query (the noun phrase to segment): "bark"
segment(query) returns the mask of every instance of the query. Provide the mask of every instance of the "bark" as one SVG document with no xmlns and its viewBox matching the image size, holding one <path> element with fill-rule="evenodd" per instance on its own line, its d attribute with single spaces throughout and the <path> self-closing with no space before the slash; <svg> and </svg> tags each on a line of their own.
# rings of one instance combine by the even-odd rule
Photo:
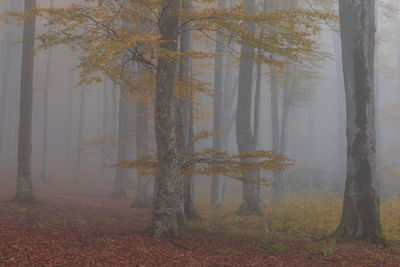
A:
<svg viewBox="0 0 400 267">
<path fill-rule="evenodd" d="M 42 179 L 44 180 L 48 180 L 48 156 L 47 152 L 48 136 L 48 95 L 50 74 L 50 70 L 52 57 L 52 53 L 53 49 L 51 47 L 48 52 L 48 56 L 46 65 L 45 82 L 45 86 L 43 94 L 44 101 L 43 114 L 43 141 L 42 162 Z"/>
<path fill-rule="evenodd" d="M 193 113 L 193 109 L 192 88 L 186 88 L 186 97 L 178 99 L 178 111 L 180 122 L 180 133 L 179 135 L 181 146 L 180 152 L 194 152 Z M 182 218 L 190 220 L 199 219 L 199 216 L 194 206 L 194 181 L 192 177 L 186 177 L 182 179 L 183 214 Z M 193 42 L 192 37 L 191 24 L 184 22 L 185 24 L 181 27 L 182 31 L 180 39 L 180 52 L 184 53 L 193 49 Z M 187 56 L 182 56 L 180 60 L 179 71 L 179 80 L 185 82 L 191 82 L 192 72 L 192 59 Z M 193 9 L 193 0 L 187 0 L 182 3 L 182 9 L 189 11 Z"/>
<path fill-rule="evenodd" d="M 281 128 L 279 132 L 280 136 L 279 138 L 280 142 L 278 148 L 279 154 L 287 156 L 288 131 L 288 125 L 289 113 L 291 105 L 291 101 L 292 87 L 293 85 L 291 81 L 291 75 L 293 75 L 292 71 L 293 67 L 292 65 L 287 65 L 287 69 L 285 72 L 284 79 L 283 98 L 282 109 Z M 274 200 L 276 202 L 280 202 L 284 199 L 285 193 L 285 171 L 281 170 L 276 172 L 277 184 L 275 187 L 277 191 Z"/>
<path fill-rule="evenodd" d="M 287 147 L 288 125 L 287 127 L 291 98 L 292 85 L 290 81 L 291 72 L 294 67 L 289 63 L 287 63 L 287 70 L 285 71 L 283 89 L 282 117 L 281 122 L 281 129 L 279 129 L 280 120 L 279 122 L 278 99 L 278 73 L 275 67 L 272 67 L 271 80 L 271 107 L 273 150 L 277 153 L 284 155 L 287 154 Z M 273 188 L 273 201 L 277 203 L 281 202 L 284 198 L 285 192 L 285 171 L 280 170 L 273 173 L 273 180 L 275 184 Z M 293 1 L 280 1 L 279 7 L 283 9 L 293 9 L 297 7 L 297 0 Z M 276 7 L 276 3 L 270 6 Z"/>
<path fill-rule="evenodd" d="M 255 152 L 256 148 L 256 145 L 252 131 L 251 119 L 253 72 L 254 64 L 251 56 L 254 52 L 254 48 L 243 45 L 241 47 L 241 59 L 239 69 L 239 81 L 237 107 L 236 120 L 236 135 L 239 153 L 246 152 Z M 243 197 L 242 202 L 239 208 L 238 213 L 244 214 L 251 213 L 261 214 L 260 185 L 251 183 L 243 182 Z M 255 11 L 255 1 L 251 0 L 244 1 L 244 5 L 249 12 L 253 14 Z M 253 179 L 258 177 L 258 171 L 247 171 L 244 175 L 246 179 Z M 246 28 L 247 26 L 248 31 L 255 32 L 255 25 L 251 23 L 247 23 Z"/>
<path fill-rule="evenodd" d="M 347 125 L 347 174 L 342 215 L 340 225 L 332 235 L 334 238 L 347 240 L 360 239 L 386 244 L 382 231 L 380 220 L 380 200 L 376 175 L 375 103 L 374 98 L 374 59 L 375 37 L 375 0 L 339 0 L 343 69 L 345 85 Z"/>
<path fill-rule="evenodd" d="M 129 160 L 133 158 L 130 154 L 132 150 L 132 143 L 135 139 L 133 137 L 134 132 L 135 116 L 135 110 L 133 101 L 129 97 L 130 92 L 126 89 L 121 87 L 120 92 L 119 112 L 118 135 L 118 162 L 125 160 Z M 127 198 L 126 187 L 126 183 L 130 177 L 130 170 L 126 168 L 118 168 L 115 182 L 113 191 L 110 197 L 121 198 Z"/>
<path fill-rule="evenodd" d="M 231 63 L 234 61 L 234 57 L 232 54 L 228 54 L 226 58 L 227 64 L 229 64 L 226 68 L 224 78 L 224 87 L 222 97 L 222 118 L 221 122 L 222 126 L 221 151 L 228 151 L 232 133 L 234 133 L 236 115 L 235 106 L 231 104 L 236 101 L 237 95 L 238 77 L 234 78 L 234 73 L 235 69 L 234 64 Z M 218 184 L 219 188 L 215 189 L 220 195 L 222 201 L 227 177 L 222 176 L 220 185 Z"/>
<path fill-rule="evenodd" d="M 7 29 L 1 43 L 1 53 L 2 61 L 7 64 L 3 64 L 2 77 L 1 75 L 0 108 L 0 172 L 3 170 L 4 164 L 6 160 L 5 155 L 7 151 L 5 144 L 6 138 L 5 139 L 7 126 L 6 123 L 7 103 L 9 99 L 9 89 L 10 85 L 9 78 L 11 70 L 9 63 L 12 57 L 12 53 L 11 52 L 15 37 L 15 33 L 11 29 Z M 16 11 L 15 1 L 11 1 L 10 4 L 6 5 L 5 10 Z"/>
<path fill-rule="evenodd" d="M 383 149 L 381 140 L 380 111 L 380 71 L 379 48 L 379 43 L 376 43 L 375 48 L 375 76 L 374 83 L 375 103 L 376 133 L 376 149 L 377 147 L 376 162 L 377 166 L 376 168 L 376 172 L 377 180 L 381 190 L 383 181 L 382 177 L 381 166 L 382 162 L 381 155 Z M 375 20 L 376 24 L 375 27 L 378 28 L 379 20 L 379 12 L 378 5 L 376 5 L 375 16 Z"/>
<path fill-rule="evenodd" d="M 110 113 L 111 115 L 110 100 L 110 79 L 107 78 L 109 77 L 104 76 L 103 91 L 103 124 L 102 135 L 105 140 L 107 143 L 103 143 L 102 148 L 102 165 L 108 164 L 109 162 L 109 147 L 108 142 L 110 137 L 111 124 L 111 120 Z M 106 180 L 109 178 L 110 172 L 110 168 L 104 168 L 102 172 L 103 179 Z"/>
<path fill-rule="evenodd" d="M 70 83 L 69 88 L 67 88 L 66 106 L 66 131 L 65 129 L 66 137 L 65 135 L 66 142 L 66 152 L 67 150 L 66 156 L 65 167 L 69 169 L 71 162 L 72 147 L 71 146 L 72 125 L 72 108 L 73 100 L 74 80 L 74 73 L 72 69 L 70 71 Z"/>
<path fill-rule="evenodd" d="M 146 117 L 149 111 L 148 104 L 143 102 L 137 104 L 136 109 L 136 144 L 137 158 L 140 158 L 148 154 L 149 144 L 149 133 L 148 118 Z M 135 200 L 130 207 L 144 208 L 148 208 L 152 206 L 151 186 L 150 182 L 152 178 L 150 176 L 142 175 L 138 174 Z"/>
<path fill-rule="evenodd" d="M 216 38 L 215 60 L 214 77 L 214 82 L 213 117 L 213 132 L 222 132 L 221 117 L 222 119 L 222 104 L 223 98 L 222 94 L 223 82 L 223 69 L 224 39 L 224 35 L 218 31 Z M 212 176 L 211 195 L 211 202 L 214 207 L 220 207 L 222 204 L 222 200 L 223 176 L 219 175 Z M 218 152 L 222 152 L 221 135 L 215 135 L 213 138 L 213 149 Z M 226 8 L 226 0 L 218 0 L 218 9 L 222 9 Z"/>
<path fill-rule="evenodd" d="M 280 153 L 280 135 L 279 120 L 278 99 L 279 101 L 278 94 L 278 71 L 276 67 L 272 66 L 271 69 L 271 101 L 270 107 L 271 107 L 272 134 L 272 138 L 273 150 L 276 153 Z M 275 184 L 272 188 L 273 194 L 273 201 L 278 202 L 282 201 L 284 196 L 284 185 L 282 177 L 282 171 L 274 171 L 273 174 L 273 180 Z"/>
<path fill-rule="evenodd" d="M 17 185 L 14 200 L 18 202 L 30 202 L 34 201 L 31 173 L 31 162 L 32 142 L 31 138 L 32 134 L 32 115 L 33 107 L 32 103 L 33 99 L 33 77 L 34 55 L 34 42 L 33 38 L 35 37 L 35 18 L 33 15 L 32 17 L 24 20 L 23 39 L 24 39 L 22 55 L 21 82 L 20 107 L 20 115 L 18 137 L 18 150 L 17 161 L 18 165 L 17 170 Z M 36 0 L 25 0 L 25 4 L 24 8 L 25 12 L 36 6 Z"/>
<path fill-rule="evenodd" d="M 159 174 L 155 177 L 155 188 L 153 213 L 152 222 L 152 233 L 156 237 L 174 238 L 178 236 L 177 211 L 178 207 L 180 178 L 177 123 L 177 116 L 176 99 L 174 94 L 174 90 L 176 79 L 176 61 L 159 57 L 157 72 L 157 79 L 155 103 L 155 128 L 157 148 L 157 155 L 159 160 L 160 168 Z M 160 48 L 173 52 L 178 52 L 178 37 L 180 0 L 162 0 L 162 12 L 159 23 L 161 39 L 160 40 Z"/>
<path fill-rule="evenodd" d="M 48 95 L 50 76 L 50 70 L 52 60 L 53 48 L 49 48 L 47 58 L 45 76 L 45 84 L 43 95 L 43 103 L 44 101 L 43 108 L 43 140 L 42 163 L 42 180 L 48 180 L 48 159 L 47 155 L 48 135 Z M 50 3 L 50 8 L 53 8 L 54 4 L 53 0 Z"/>
<path fill-rule="evenodd" d="M 84 110 L 85 105 L 85 101 L 86 95 L 85 88 L 82 86 L 80 89 L 80 100 L 79 115 L 78 136 L 78 147 L 77 151 L 76 168 L 75 179 L 76 181 L 80 181 L 81 177 L 81 150 L 83 135 L 83 131 L 84 121 L 85 113 L 84 115 L 85 109 Z"/>
<path fill-rule="evenodd" d="M 258 62 L 256 69 L 256 85 L 254 97 L 253 125 L 253 138 L 255 145 L 256 146 L 257 146 L 259 133 L 259 122 L 260 118 L 259 118 L 261 91 L 262 71 L 262 65 Z"/>
<path fill-rule="evenodd" d="M 223 136 L 221 142 L 221 146 L 223 151 L 228 150 L 230 137 L 235 125 L 235 120 L 236 114 L 234 105 L 232 105 L 236 100 L 237 96 L 238 78 L 234 78 L 234 73 L 235 69 L 233 64 L 234 58 L 232 54 L 229 54 L 226 58 L 227 65 L 229 64 L 226 68 L 225 75 L 223 95 L 222 94 L 223 99 L 222 104 L 223 108 L 222 109 L 222 128 Z"/>
<path fill-rule="evenodd" d="M 194 185 L 195 187 L 194 181 L 195 183 L 194 178 L 189 177 L 184 180 L 184 186 L 183 190 L 184 198 L 184 206 L 185 216 L 187 220 L 196 220 L 200 219 L 200 217 L 194 205 Z M 189 129 L 188 144 L 187 151 L 190 152 L 194 152 L 195 150 L 194 133 L 193 122 L 194 124 L 193 115 L 193 103 L 191 102 L 189 106 L 189 119 L 190 117 L 189 125 Z"/>
</svg>

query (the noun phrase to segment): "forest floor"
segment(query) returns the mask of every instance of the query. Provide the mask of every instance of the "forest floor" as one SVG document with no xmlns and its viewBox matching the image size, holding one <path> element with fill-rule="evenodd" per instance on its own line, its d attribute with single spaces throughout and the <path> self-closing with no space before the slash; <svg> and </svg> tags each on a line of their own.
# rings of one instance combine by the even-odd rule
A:
<svg viewBox="0 0 400 267">
<path fill-rule="evenodd" d="M 29 205 L 17 204 L 9 201 L 13 196 L 15 185 L 14 179 L 0 176 L 0 266 L 203 266 L 400 266 L 400 242 L 396 239 L 399 234 L 400 221 L 397 203 L 392 202 L 383 207 L 384 218 L 383 223 L 386 236 L 391 238 L 392 248 L 385 248 L 358 242 L 340 243 L 329 240 L 317 241 L 320 237 L 329 232 L 337 225 L 340 211 L 340 198 L 324 194 L 314 201 L 309 197 L 294 197 L 280 206 L 267 209 L 263 218 L 235 216 L 229 207 L 219 210 L 212 210 L 205 204 L 198 207 L 203 220 L 190 223 L 181 228 L 181 237 L 176 240 L 162 240 L 150 238 L 143 231 L 151 220 L 151 210 L 130 209 L 130 200 L 117 200 L 106 197 L 110 191 L 110 184 L 101 184 L 93 180 L 78 184 L 53 181 L 47 184 L 35 180 L 35 192 L 38 203 Z"/>
</svg>

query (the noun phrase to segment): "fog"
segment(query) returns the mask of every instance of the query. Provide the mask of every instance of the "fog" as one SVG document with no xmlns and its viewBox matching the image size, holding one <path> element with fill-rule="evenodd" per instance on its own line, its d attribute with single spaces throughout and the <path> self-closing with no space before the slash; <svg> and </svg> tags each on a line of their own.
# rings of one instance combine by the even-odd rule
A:
<svg viewBox="0 0 400 267">
<path fill-rule="evenodd" d="M 155 192 L 159 192 L 156 175 L 142 174 L 140 170 L 122 168 L 121 162 L 139 160 L 140 156 L 157 155 L 157 124 L 155 88 L 156 79 L 143 82 L 137 77 L 146 72 L 146 66 L 133 56 L 120 53 L 120 61 L 110 62 L 110 66 L 129 58 L 134 69 L 131 83 L 137 83 L 131 88 L 122 80 L 117 84 L 115 70 L 110 67 L 109 72 L 97 69 L 91 77 L 96 77 L 96 81 L 86 84 L 85 67 L 96 69 L 81 60 L 90 53 L 97 54 L 88 46 L 85 52 L 78 44 L 74 49 L 63 43 L 43 50 L 41 40 L 36 40 L 33 73 L 33 87 L 31 175 L 35 200 L 42 203 L 66 192 L 86 197 L 100 197 L 103 201 L 118 200 L 128 210 L 127 205 L 144 209 L 149 215 Z M 281 60 L 285 64 L 277 66 L 252 61 L 252 84 L 246 89 L 251 91 L 250 116 L 250 135 L 255 135 L 255 125 L 259 125 L 255 148 L 245 152 L 274 150 L 274 135 L 273 107 L 274 91 L 277 95 L 278 143 L 276 154 L 281 154 L 294 162 L 286 170 L 262 170 L 258 174 L 266 179 L 267 186 L 248 185 L 259 188 L 262 207 L 270 207 L 297 197 L 331 194 L 341 200 L 345 191 L 347 158 L 346 109 L 340 26 L 337 19 L 316 20 L 321 30 L 311 38 L 318 48 L 311 53 L 300 54 L 298 62 L 265 51 L 273 59 Z M 241 44 L 210 31 L 206 36 L 193 30 L 192 50 L 214 55 L 189 59 L 191 68 L 189 74 L 205 86 L 205 92 L 197 94 L 191 105 L 176 99 L 179 107 L 190 105 L 180 116 L 192 121 L 194 138 L 202 133 L 207 137 L 194 141 L 194 151 L 200 152 L 207 148 L 235 155 L 239 154 L 237 117 L 238 97 L 240 69 L 244 60 L 240 59 Z M 376 174 L 381 202 L 399 198 L 400 172 L 399 164 L 400 74 L 400 4 L 393 0 L 376 0 L 375 82 Z M 23 41 L 23 20 L 17 21 L 12 15 L 8 15 L 8 23 L 3 22 L 0 27 L 0 171 L 1 200 L 12 199 L 15 191 L 18 163 L 18 137 L 20 118 L 20 100 L 22 49 L 27 40 Z M 193 177 L 194 205 L 203 218 L 204 210 L 211 211 L 213 207 L 238 207 L 243 201 L 246 181 L 221 173 L 211 173 Z M 337 1 L 300 1 L 295 1 L 300 9 L 339 14 Z M 72 2 L 93 7 L 97 2 L 57 0 L 37 0 L 37 7 L 69 7 Z M 0 0 L 1 11 L 23 12 L 24 0 Z M 45 17 L 38 15 L 36 19 L 36 36 L 54 32 Z M 218 56 L 222 61 L 221 94 L 215 94 L 216 69 Z M 214 124 L 218 96 L 222 99 L 220 103 L 221 112 L 218 125 Z M 221 55 L 216 47 L 216 40 L 221 40 L 224 45 Z M 258 124 L 255 120 L 255 102 L 259 103 Z M 261 64 L 261 76 L 257 77 L 257 64 Z M 275 187 L 283 187 L 280 193 L 273 193 Z M 217 187 L 216 193 L 220 198 L 212 196 L 213 187 Z M 227 7 L 234 6 L 236 1 L 228 1 Z M 121 69 L 122 77 L 131 71 Z M 260 84 L 259 98 L 257 95 L 257 80 Z M 149 62 L 158 63 L 153 55 Z M 263 1 L 256 1 L 260 10 Z"/>
<path fill-rule="evenodd" d="M 46 65 L 49 51 L 43 50 L 35 54 L 34 79 L 32 146 L 32 168 L 34 180 L 40 178 L 43 172 L 44 98 L 44 90 L 48 86 L 48 135 L 47 144 L 49 179 L 72 179 L 77 175 L 78 155 L 80 156 L 83 181 L 86 176 L 97 176 L 99 182 L 106 182 L 110 184 L 110 191 L 116 171 L 105 168 L 104 164 L 117 164 L 117 157 L 119 94 L 118 86 L 114 85 L 102 73 L 97 74 L 104 81 L 88 85 L 80 85 L 80 70 L 76 68 L 81 53 L 64 46 L 53 47 L 50 72 L 46 74 Z M 344 192 L 346 155 L 345 106 L 343 79 L 341 64 L 340 37 L 338 26 L 330 22 L 321 26 L 321 32 L 315 37 L 325 58 L 314 66 L 312 78 L 305 77 L 300 86 L 298 99 L 291 105 L 288 122 L 287 156 L 297 162 L 286 174 L 289 191 L 310 190 L 328 187 L 336 192 Z M 377 111 L 378 154 L 381 159 L 379 170 L 382 176 L 381 186 L 384 193 L 397 186 L 398 126 L 395 119 L 400 115 L 398 105 L 399 96 L 398 87 L 399 79 L 397 74 L 399 59 L 397 4 L 392 1 L 380 1 L 377 8 L 379 23 L 377 29 L 376 67 Z M 14 23 L 2 26 L 2 90 L 7 87 L 6 97 L 2 98 L 1 139 L 1 170 L 11 175 L 15 169 L 17 157 L 17 145 L 21 50 L 22 28 Z M 260 113 L 260 126 L 259 149 L 272 150 L 270 103 L 270 69 L 263 65 Z M 212 119 L 213 97 L 202 97 L 199 109 L 206 118 L 195 123 L 196 132 L 206 129 L 212 131 Z M 199 79 L 212 85 L 214 72 L 213 59 L 195 62 L 199 66 L 196 74 Z M 227 79 L 223 76 L 224 86 L 237 86 L 238 62 L 227 62 L 233 58 L 225 55 L 224 76 L 228 68 L 234 68 L 232 76 Z M 237 153 L 233 124 L 228 137 L 226 150 L 232 153 Z M 204 39 L 197 44 L 201 48 L 207 46 L 206 52 L 215 51 L 215 41 Z M 22 10 L 22 1 L 11 4 L 7 1 L 3 1 L 2 8 L 11 7 L 16 11 Z M 212 137 L 197 143 L 199 148 L 212 148 Z M 38 17 L 37 32 L 46 31 L 45 20 Z M 209 177 L 200 177 L 195 181 L 205 186 L 209 183 Z M 223 104 L 233 110 L 236 103 L 233 98 L 231 103 Z M 47 7 L 49 1 L 39 1 L 38 6 Z M 59 0 L 54 4 L 59 7 L 67 4 Z M 131 170 L 130 180 L 135 181 L 135 172 Z M 264 174 L 268 179 L 273 179 L 268 172 Z M 280 92 L 279 102 L 282 106 L 282 92 Z M 227 178 L 227 183 L 238 183 Z M 155 144 L 153 139 L 152 145 L 154 150 Z M 134 156 L 135 147 L 131 149 Z M 239 51 L 237 46 L 232 48 Z"/>
</svg>

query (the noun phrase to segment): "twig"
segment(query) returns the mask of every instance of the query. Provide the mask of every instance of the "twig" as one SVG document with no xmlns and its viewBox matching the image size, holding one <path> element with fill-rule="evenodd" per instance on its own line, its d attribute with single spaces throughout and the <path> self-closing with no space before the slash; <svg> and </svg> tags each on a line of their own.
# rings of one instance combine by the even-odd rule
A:
<svg viewBox="0 0 400 267">
<path fill-rule="evenodd" d="M 178 247 L 183 249 L 192 251 L 196 249 L 196 246 L 195 248 L 191 248 L 184 245 L 182 245 L 178 243 L 177 243 L 173 240 L 170 239 L 169 242 Z"/>
</svg>

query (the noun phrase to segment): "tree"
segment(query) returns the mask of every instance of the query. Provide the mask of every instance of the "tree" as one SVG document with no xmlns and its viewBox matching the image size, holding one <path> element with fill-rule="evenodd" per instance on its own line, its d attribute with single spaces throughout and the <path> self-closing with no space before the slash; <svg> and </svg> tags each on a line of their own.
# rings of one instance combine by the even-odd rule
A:
<svg viewBox="0 0 400 267">
<path fill-rule="evenodd" d="M 378 243 L 386 243 L 382 231 L 380 221 L 380 200 L 376 175 L 376 152 L 375 119 L 374 78 L 375 21 L 375 0 L 357 0 L 351 1 L 339 0 L 339 4 L 344 82 L 345 82 L 347 129 L 347 174 L 342 215 L 340 223 L 337 229 L 331 236 L 338 239 L 363 239 Z"/>
<path fill-rule="evenodd" d="M 32 132 L 32 113 L 33 81 L 34 49 L 35 25 L 35 15 L 33 15 L 24 19 L 23 39 L 24 39 L 22 55 L 21 80 L 20 109 L 18 140 L 18 156 L 17 179 L 17 186 L 14 200 L 18 202 L 30 202 L 34 201 L 31 172 L 31 164 L 32 142 L 31 138 Z M 25 0 L 24 12 L 26 13 L 36 6 L 36 0 Z"/>
<path fill-rule="evenodd" d="M 14 58 L 14 53 L 16 49 L 11 45 L 15 42 L 17 42 L 16 29 L 6 29 L 1 43 L 1 53 L 2 61 L 7 63 L 7 67 L 1 72 L 0 110 L 0 172 L 2 171 L 6 160 L 6 151 L 8 151 L 6 143 L 6 137 L 8 130 L 7 123 L 6 118 L 7 110 L 7 106 L 11 106 L 12 104 L 8 103 L 12 90 L 10 90 L 11 85 L 10 78 L 10 74 L 14 67 L 10 67 L 11 58 Z M 8 10 L 9 9 L 15 11 L 17 5 L 16 1 L 10 1 L 5 4 L 5 9 Z M 18 50 L 19 54 L 21 52 Z"/>
<path fill-rule="evenodd" d="M 180 177 L 178 144 L 177 119 L 176 99 L 174 93 L 176 78 L 176 60 L 160 57 L 157 70 L 157 80 L 155 102 L 155 120 L 156 126 L 155 130 L 157 147 L 157 154 L 160 162 L 159 173 L 155 178 L 156 188 L 154 195 L 154 202 L 152 222 L 155 237 L 177 237 L 178 233 L 177 222 L 177 212 L 179 196 L 179 181 Z M 178 52 L 179 13 L 180 5 L 180 0 L 162 0 L 162 12 L 159 23 L 160 31 L 160 49 L 166 52 Z"/>
<path fill-rule="evenodd" d="M 73 90 L 75 85 L 74 82 L 74 71 L 71 69 L 69 74 L 70 78 L 69 83 L 67 88 L 66 86 L 67 93 L 66 100 L 65 104 L 67 112 L 66 113 L 65 123 L 66 127 L 65 131 L 66 149 L 66 156 L 65 167 L 68 168 L 70 167 L 71 159 L 71 153 L 72 149 L 71 146 L 72 124 L 72 117 L 73 95 Z"/>
<path fill-rule="evenodd" d="M 179 69 L 179 82 L 190 85 L 183 88 L 183 95 L 178 98 L 178 113 L 180 121 L 180 146 L 181 154 L 187 152 L 195 152 L 193 121 L 193 109 L 194 101 L 193 96 L 194 92 L 190 86 L 192 79 L 192 58 L 187 53 L 193 49 L 193 42 L 190 21 L 182 21 L 181 27 L 180 44 L 180 51 L 183 55 L 180 60 Z M 194 181 L 192 177 L 181 177 L 183 184 L 182 190 L 184 219 L 192 220 L 199 219 L 199 216 L 194 206 Z M 192 12 L 194 0 L 186 0 L 181 3 L 183 11 Z"/>
<path fill-rule="evenodd" d="M 252 56 L 254 53 L 254 47 L 242 44 L 241 49 L 241 58 L 239 69 L 239 82 L 237 102 L 236 123 L 236 134 L 239 153 L 248 152 L 256 152 L 257 136 L 251 126 L 251 119 L 253 72 L 254 65 Z M 260 188 L 259 184 L 254 184 L 243 182 L 243 199 L 238 212 L 243 213 L 252 212 L 261 213 Z M 256 4 L 254 0 L 246 0 L 244 3 L 246 10 L 251 14 L 255 14 Z M 245 173 L 245 177 L 256 179 L 260 174 L 256 171 L 249 171 Z M 255 33 L 255 24 L 253 23 L 246 22 L 246 29 L 253 34 Z M 258 122 L 254 120 L 254 125 L 258 125 Z"/>
<path fill-rule="evenodd" d="M 136 110 L 135 108 L 136 116 L 136 151 L 137 159 L 148 155 L 149 145 L 149 121 L 148 117 L 149 109 L 149 104 L 144 100 L 139 100 L 136 104 Z M 135 199 L 131 205 L 131 207 L 146 208 L 151 207 L 152 203 L 151 188 L 151 176 L 146 175 L 142 175 L 138 172 L 137 179 L 136 192 Z M 146 71 L 139 67 L 137 75 L 140 75 L 141 71 Z"/>
<path fill-rule="evenodd" d="M 214 76 L 214 87 L 213 120 L 213 131 L 216 133 L 222 133 L 222 126 L 221 121 L 222 117 L 223 85 L 223 69 L 224 41 L 224 36 L 221 32 L 217 32 L 216 37 L 215 59 Z M 223 176 L 212 176 L 211 195 L 211 201 L 213 206 L 218 207 L 222 205 Z M 220 134 L 216 134 L 213 138 L 213 148 L 215 151 L 222 152 L 222 137 Z M 226 0 L 218 0 L 218 9 L 226 9 Z"/>
<path fill-rule="evenodd" d="M 77 155 L 76 162 L 75 175 L 75 179 L 76 181 L 80 181 L 81 177 L 81 163 L 82 159 L 81 150 L 84 131 L 85 108 L 86 96 L 86 88 L 83 86 L 80 87 L 79 104 L 79 112 L 78 133 L 78 140 Z"/>
<path fill-rule="evenodd" d="M 53 50 L 51 47 L 48 51 L 46 66 L 45 79 L 45 85 L 43 93 L 43 143 L 42 166 L 42 179 L 44 180 L 48 180 L 48 155 L 47 151 L 48 137 L 48 92 L 49 88 L 50 74 L 52 59 Z M 50 8 L 54 8 L 54 1 L 52 0 L 50 3 Z"/>
</svg>

